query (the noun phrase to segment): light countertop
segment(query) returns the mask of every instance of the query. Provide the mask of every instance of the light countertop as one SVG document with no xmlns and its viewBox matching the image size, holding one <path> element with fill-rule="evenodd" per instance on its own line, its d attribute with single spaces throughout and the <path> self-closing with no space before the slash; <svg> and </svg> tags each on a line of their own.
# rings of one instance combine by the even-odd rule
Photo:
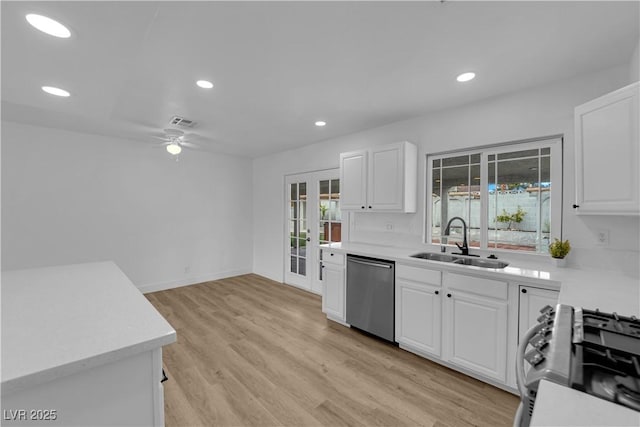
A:
<svg viewBox="0 0 640 427">
<path fill-rule="evenodd" d="M 108 363 L 177 341 L 175 331 L 113 262 L 92 263 L 2 272 L 2 395 L 7 394 L 86 369 Z"/>
<path fill-rule="evenodd" d="M 570 268 L 558 268 L 552 265 L 549 258 L 541 257 L 541 261 L 529 261 L 511 260 L 506 256 L 499 258 L 510 263 L 505 269 L 491 269 L 413 258 L 409 255 L 429 250 L 410 248 L 405 248 L 346 242 L 321 245 L 322 248 L 339 252 L 385 259 L 399 262 L 403 264 L 435 268 L 456 273 L 473 275 L 542 286 L 551 289 L 560 289 L 559 303 L 609 312 L 614 312 L 627 316 L 640 316 L 640 279 L 617 272 L 598 270 L 585 270 Z"/>
</svg>

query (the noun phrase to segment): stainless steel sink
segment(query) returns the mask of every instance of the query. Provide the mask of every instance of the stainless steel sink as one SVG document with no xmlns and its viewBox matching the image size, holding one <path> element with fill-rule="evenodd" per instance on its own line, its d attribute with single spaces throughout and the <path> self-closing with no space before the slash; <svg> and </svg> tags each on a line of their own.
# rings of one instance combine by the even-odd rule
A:
<svg viewBox="0 0 640 427">
<path fill-rule="evenodd" d="M 471 258 L 440 253 L 434 252 L 423 252 L 410 255 L 410 257 L 435 261 L 454 263 L 456 264 L 480 267 L 485 268 L 499 269 L 504 268 L 509 265 L 509 263 L 497 260 L 491 259 Z"/>
<path fill-rule="evenodd" d="M 411 257 L 430 260 L 436 261 L 447 262 L 452 262 L 461 258 L 447 254 L 428 252 L 421 252 L 423 253 L 418 253 L 409 256 Z"/>
<path fill-rule="evenodd" d="M 467 265 L 485 268 L 489 268 L 498 269 L 504 268 L 510 264 L 502 261 L 487 259 L 482 259 L 476 258 L 478 259 L 468 258 L 459 258 L 451 262 L 456 264 Z"/>
</svg>

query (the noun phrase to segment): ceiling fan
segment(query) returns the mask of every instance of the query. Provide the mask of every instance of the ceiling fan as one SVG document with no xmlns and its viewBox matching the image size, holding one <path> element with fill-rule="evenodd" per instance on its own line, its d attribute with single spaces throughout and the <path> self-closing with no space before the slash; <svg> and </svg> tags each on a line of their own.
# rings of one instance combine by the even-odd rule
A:
<svg viewBox="0 0 640 427">
<path fill-rule="evenodd" d="M 198 146 L 190 142 L 186 141 L 185 135 L 184 131 L 178 129 L 168 128 L 163 130 L 164 134 L 163 136 L 158 138 L 164 141 L 162 144 L 170 154 L 176 156 L 182 152 L 183 147 L 190 148 L 198 148 Z"/>
</svg>

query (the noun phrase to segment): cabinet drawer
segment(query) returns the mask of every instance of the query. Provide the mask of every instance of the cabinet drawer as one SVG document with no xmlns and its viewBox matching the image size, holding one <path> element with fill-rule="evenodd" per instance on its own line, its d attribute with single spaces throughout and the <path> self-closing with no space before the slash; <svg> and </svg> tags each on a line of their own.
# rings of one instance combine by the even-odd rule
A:
<svg viewBox="0 0 640 427">
<path fill-rule="evenodd" d="M 433 270 L 425 268 L 415 267 L 400 264 L 396 266 L 396 277 L 413 281 L 427 283 L 439 286 L 441 285 L 441 278 L 442 272 L 437 270 Z"/>
<path fill-rule="evenodd" d="M 331 252 L 328 251 L 323 249 L 322 254 L 322 260 L 324 263 L 340 265 L 343 266 L 345 262 L 345 255 L 341 253 Z"/>
<path fill-rule="evenodd" d="M 498 299 L 506 300 L 508 296 L 508 283 L 496 280 L 475 277 L 451 273 L 447 273 L 445 280 L 445 284 L 448 289 L 459 290 L 479 295 L 491 297 Z"/>
</svg>

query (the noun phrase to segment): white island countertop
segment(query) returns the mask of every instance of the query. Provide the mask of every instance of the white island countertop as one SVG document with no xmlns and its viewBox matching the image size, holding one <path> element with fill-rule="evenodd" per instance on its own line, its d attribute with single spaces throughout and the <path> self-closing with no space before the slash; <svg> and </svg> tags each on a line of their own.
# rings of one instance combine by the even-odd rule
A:
<svg viewBox="0 0 640 427">
<path fill-rule="evenodd" d="M 29 387 L 163 346 L 176 341 L 176 332 L 113 262 L 92 263 L 2 272 L 2 396 Z"/>
</svg>

